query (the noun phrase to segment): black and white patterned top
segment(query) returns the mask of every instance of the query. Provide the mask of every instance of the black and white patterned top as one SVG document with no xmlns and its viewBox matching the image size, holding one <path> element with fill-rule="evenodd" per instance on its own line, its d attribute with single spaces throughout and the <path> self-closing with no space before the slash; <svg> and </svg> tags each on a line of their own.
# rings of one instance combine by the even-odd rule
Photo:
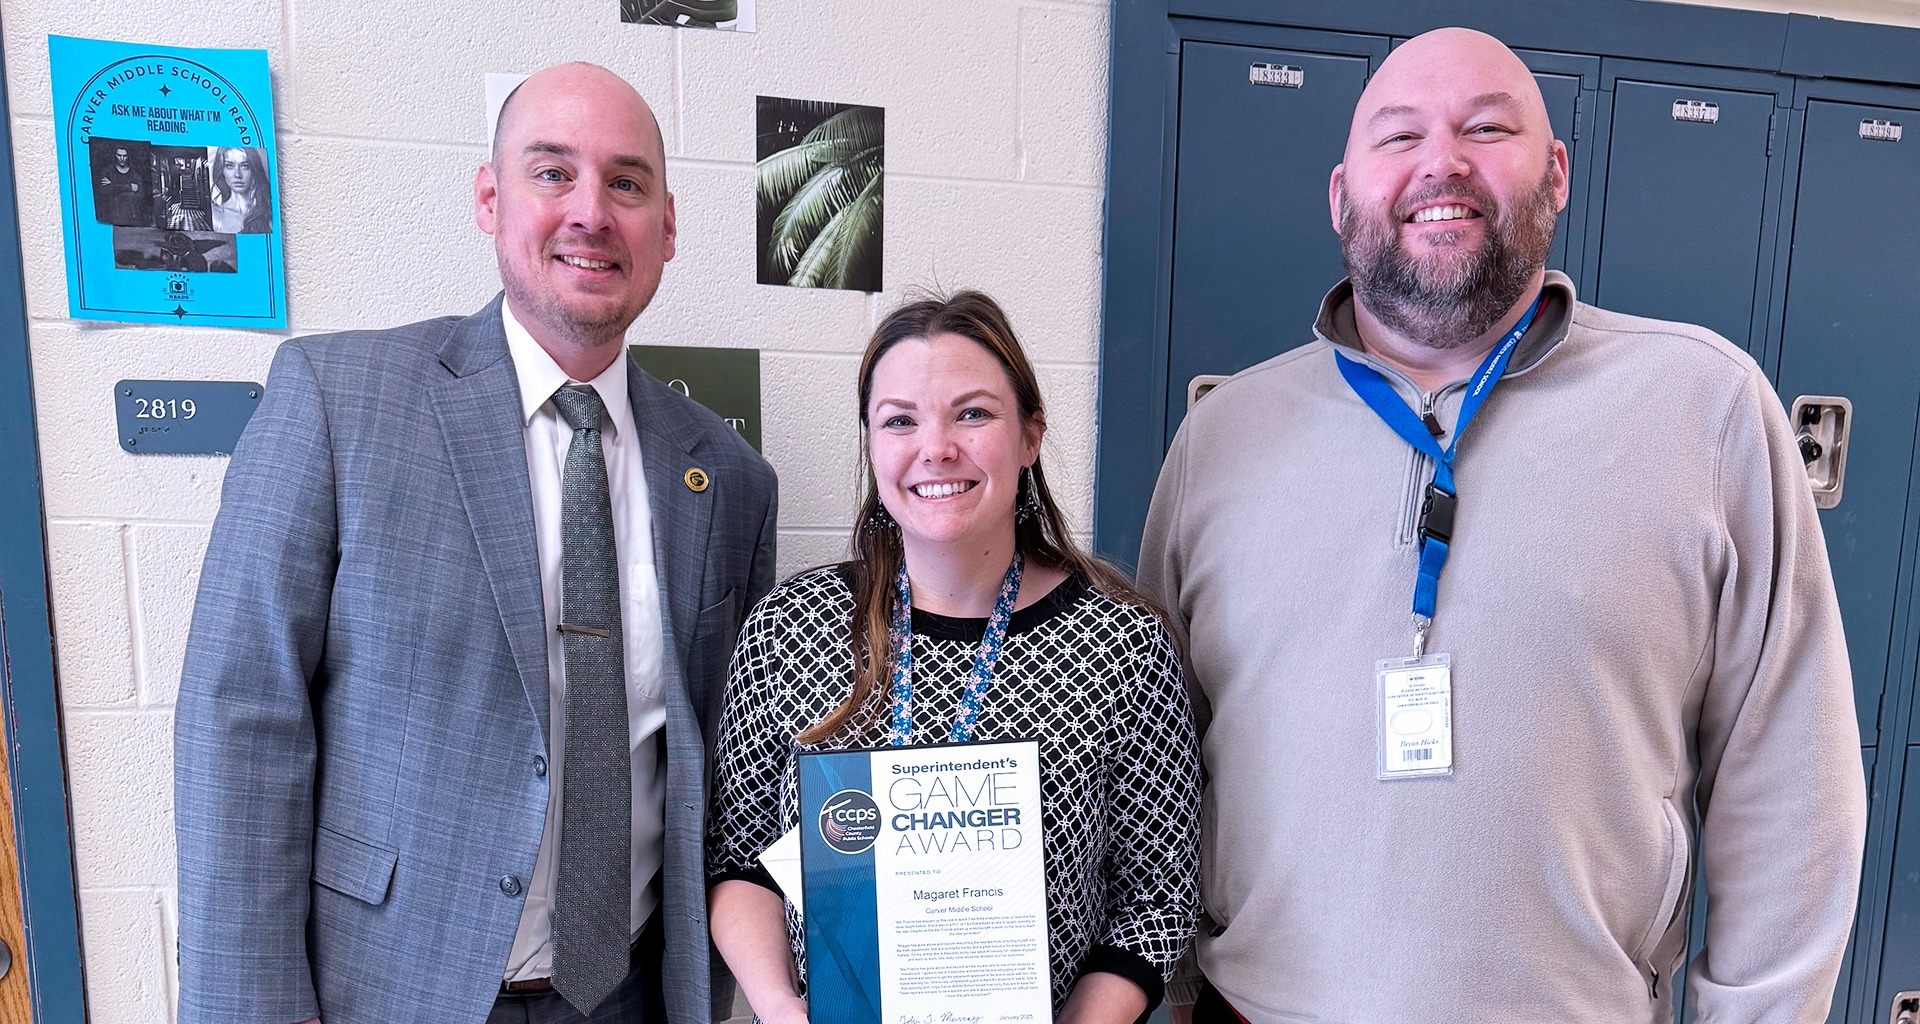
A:
<svg viewBox="0 0 1920 1024">
<path fill-rule="evenodd" d="M 1190 944 L 1198 911 L 1198 820 L 1200 768 L 1189 703 L 1171 640 L 1152 613 L 1109 599 L 1076 575 L 1013 616 L 974 737 L 978 741 L 1039 738 L 1053 1001 L 1057 1011 L 1082 973 L 1105 970 L 1134 980 L 1157 1005 L 1167 977 Z M 740 878 L 779 891 L 756 857 L 797 822 L 796 736 L 835 708 L 851 688 L 850 626 L 854 601 L 844 567 L 811 570 L 781 584 L 756 607 L 744 625 L 733 661 L 716 749 L 708 843 L 709 884 Z M 915 744 L 945 742 L 986 620 L 951 618 L 914 609 Z M 870 747 L 884 743 L 886 686 L 882 683 L 853 727 L 813 750 Z M 789 902 L 788 935 L 805 981 L 804 934 Z"/>
</svg>

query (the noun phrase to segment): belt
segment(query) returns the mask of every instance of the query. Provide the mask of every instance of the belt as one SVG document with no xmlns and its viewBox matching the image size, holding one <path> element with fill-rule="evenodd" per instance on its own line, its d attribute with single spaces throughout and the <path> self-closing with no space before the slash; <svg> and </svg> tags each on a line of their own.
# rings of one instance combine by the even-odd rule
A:
<svg viewBox="0 0 1920 1024">
<path fill-rule="evenodd" d="M 638 965 L 650 956 L 657 964 L 663 948 L 663 931 L 660 913 L 656 912 L 632 943 L 631 954 L 633 962 Z M 513 981 L 503 981 L 500 987 L 500 995 L 524 995 L 550 992 L 554 988 L 551 977 L 539 977 Z"/>
</svg>

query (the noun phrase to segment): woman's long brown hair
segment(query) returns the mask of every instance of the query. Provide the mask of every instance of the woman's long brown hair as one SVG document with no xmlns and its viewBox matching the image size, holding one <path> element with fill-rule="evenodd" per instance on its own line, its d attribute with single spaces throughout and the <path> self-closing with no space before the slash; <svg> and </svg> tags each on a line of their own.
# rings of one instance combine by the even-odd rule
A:
<svg viewBox="0 0 1920 1024">
<path fill-rule="evenodd" d="M 967 289 L 948 296 L 911 302 L 894 310 L 878 325 L 860 361 L 858 393 L 862 467 L 867 486 L 852 533 L 851 585 L 854 601 L 851 629 L 853 686 L 847 697 L 821 720 L 794 737 L 801 745 L 822 743 L 854 721 L 884 679 L 890 682 L 892 653 L 889 631 L 897 598 L 894 583 L 904 555 L 898 528 L 867 529 L 881 507 L 875 485 L 868 445 L 869 407 L 874 369 L 881 357 L 899 342 L 950 334 L 970 339 L 990 351 L 1008 373 L 1024 429 L 1043 413 L 1039 384 L 1032 367 L 1000 306 L 984 293 Z M 1015 525 L 1015 545 L 1028 562 L 1081 575 L 1107 597 L 1161 614 L 1117 569 L 1076 545 L 1048 485 L 1038 456 L 1031 466 L 1031 487 L 1040 512 Z"/>
</svg>

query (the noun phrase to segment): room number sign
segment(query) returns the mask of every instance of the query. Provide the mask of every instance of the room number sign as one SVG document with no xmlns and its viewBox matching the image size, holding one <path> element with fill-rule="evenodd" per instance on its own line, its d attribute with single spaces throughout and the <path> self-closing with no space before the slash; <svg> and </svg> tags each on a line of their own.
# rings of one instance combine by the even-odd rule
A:
<svg viewBox="0 0 1920 1024">
<path fill-rule="evenodd" d="M 254 382 L 162 380 L 121 380 L 114 385 L 114 399 L 120 446 L 128 453 L 140 455 L 163 454 L 230 454 L 264 393 L 262 385 Z"/>
</svg>

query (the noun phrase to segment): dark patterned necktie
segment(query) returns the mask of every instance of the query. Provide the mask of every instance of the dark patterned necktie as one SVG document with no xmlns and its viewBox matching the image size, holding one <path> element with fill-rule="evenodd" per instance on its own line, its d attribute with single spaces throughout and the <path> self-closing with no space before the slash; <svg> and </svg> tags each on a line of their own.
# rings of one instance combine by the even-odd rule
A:
<svg viewBox="0 0 1920 1024">
<path fill-rule="evenodd" d="M 629 967 L 632 784 L 616 551 L 601 430 L 605 407 L 591 386 L 567 386 L 553 394 L 554 405 L 573 430 L 562 476 L 562 625 L 565 678 L 565 734 L 558 875 L 552 913 L 553 985 L 581 1013 L 590 1013 L 626 977 Z"/>
</svg>

